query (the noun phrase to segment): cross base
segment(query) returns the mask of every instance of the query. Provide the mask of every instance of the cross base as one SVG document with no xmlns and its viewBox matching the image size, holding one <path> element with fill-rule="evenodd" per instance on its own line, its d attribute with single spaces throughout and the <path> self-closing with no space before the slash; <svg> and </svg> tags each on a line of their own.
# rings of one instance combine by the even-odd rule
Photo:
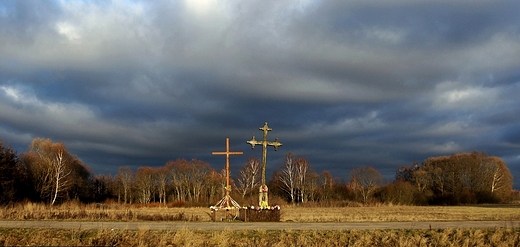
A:
<svg viewBox="0 0 520 247">
<path fill-rule="evenodd" d="M 225 219 L 229 221 L 231 220 L 235 220 L 238 216 L 238 212 L 236 211 L 239 211 L 241 207 L 237 202 L 228 195 L 226 195 L 214 206 L 209 207 L 212 211 L 212 220 L 216 222 L 217 215 L 217 211 L 221 210 L 221 211 L 225 210 Z M 232 209 L 234 212 L 234 214 L 232 214 Z M 221 219 L 224 220 L 224 218 Z"/>
<path fill-rule="evenodd" d="M 240 208 L 242 207 L 233 199 L 228 195 L 226 195 L 214 206 L 209 207 L 213 210 L 225 209 Z"/>
</svg>

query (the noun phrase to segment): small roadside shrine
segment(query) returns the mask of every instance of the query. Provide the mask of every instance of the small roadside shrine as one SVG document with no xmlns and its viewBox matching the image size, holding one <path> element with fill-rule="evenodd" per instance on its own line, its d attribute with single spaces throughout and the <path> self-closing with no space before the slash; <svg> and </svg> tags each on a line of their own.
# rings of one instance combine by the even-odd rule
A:
<svg viewBox="0 0 520 247">
<path fill-rule="evenodd" d="M 262 145 L 262 154 L 261 183 L 259 189 L 259 199 L 258 206 L 248 206 L 242 207 L 230 196 L 231 188 L 230 182 L 229 161 L 230 155 L 240 155 L 244 152 L 236 152 L 230 151 L 229 138 L 226 138 L 226 151 L 212 152 L 213 155 L 226 155 L 226 179 L 225 196 L 215 205 L 210 207 L 212 211 L 211 217 L 213 221 L 217 221 L 218 218 L 228 221 L 239 219 L 243 221 L 264 221 L 275 222 L 280 221 L 280 208 L 278 205 L 274 206 L 269 206 L 268 195 L 268 188 L 266 184 L 266 166 L 267 146 L 273 146 L 275 151 L 282 145 L 276 137 L 274 141 L 267 141 L 268 132 L 272 130 L 269 126 L 267 122 L 265 122 L 264 126 L 258 129 L 263 131 L 263 140 L 256 140 L 254 135 L 247 143 L 250 144 L 252 149 L 254 149 L 255 145 Z"/>
</svg>

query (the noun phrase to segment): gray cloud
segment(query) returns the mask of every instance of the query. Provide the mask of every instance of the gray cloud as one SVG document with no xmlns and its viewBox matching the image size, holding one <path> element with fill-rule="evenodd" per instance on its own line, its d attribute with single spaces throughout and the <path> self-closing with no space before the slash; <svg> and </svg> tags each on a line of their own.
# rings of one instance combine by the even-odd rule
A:
<svg viewBox="0 0 520 247">
<path fill-rule="evenodd" d="M 63 142 L 97 173 L 114 173 L 119 166 L 161 166 L 168 160 L 182 157 L 205 159 L 218 169 L 222 161 L 210 152 L 222 149 L 224 137 L 231 137 L 232 148 L 245 151 L 244 157 L 235 158 L 235 166 L 241 166 L 249 156 L 259 156 L 259 150 L 251 150 L 245 142 L 267 121 L 273 129 L 272 138 L 279 137 L 284 146 L 277 152 L 269 151 L 270 170 L 276 169 L 287 151 L 308 158 L 316 171 L 330 170 L 344 179 L 352 168 L 361 165 L 373 165 L 391 180 L 397 168 L 432 156 L 477 150 L 503 157 L 516 178 L 520 176 L 518 97 L 520 90 L 520 17 L 515 13 L 520 4 L 514 1 L 387 1 L 251 1 L 247 2 L 192 0 L 188 1 L 115 1 L 111 2 L 67 1 L 3 1 L 0 7 L 0 137 L 22 152 L 34 137 L 44 137 Z"/>
</svg>

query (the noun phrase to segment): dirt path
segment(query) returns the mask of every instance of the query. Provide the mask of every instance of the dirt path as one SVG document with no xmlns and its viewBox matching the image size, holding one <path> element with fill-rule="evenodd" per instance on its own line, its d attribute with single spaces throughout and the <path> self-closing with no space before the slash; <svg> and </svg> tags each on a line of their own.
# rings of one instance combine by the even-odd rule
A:
<svg viewBox="0 0 520 247">
<path fill-rule="evenodd" d="M 0 221 L 0 228 L 56 228 L 79 229 L 120 229 L 143 230 L 166 230 L 171 229 L 175 230 L 180 229 L 205 230 L 222 230 L 226 229 L 237 230 L 256 230 L 260 229 L 269 230 L 281 230 L 285 229 L 300 230 L 333 230 L 356 229 L 411 229 L 464 228 L 483 228 L 520 227 L 520 221 L 464 221 L 442 222 L 378 222 L 356 223 L 307 223 L 285 222 L 272 223 L 262 222 L 234 222 L 230 223 L 220 222 L 83 222 L 61 221 Z"/>
</svg>

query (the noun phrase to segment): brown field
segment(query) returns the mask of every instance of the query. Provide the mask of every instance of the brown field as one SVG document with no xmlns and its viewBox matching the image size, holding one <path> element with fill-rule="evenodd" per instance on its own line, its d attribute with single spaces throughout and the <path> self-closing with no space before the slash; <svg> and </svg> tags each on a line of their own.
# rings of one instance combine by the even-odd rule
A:
<svg viewBox="0 0 520 247">
<path fill-rule="evenodd" d="M 285 205 L 281 208 L 281 221 L 298 222 L 377 222 L 400 221 L 410 222 L 427 221 L 445 221 L 494 220 L 501 221 L 520 220 L 520 204 L 506 204 L 502 205 L 479 205 L 457 206 L 386 206 L 364 207 L 305 207 Z M 154 204 L 144 207 L 139 205 L 99 204 L 92 204 L 86 205 L 75 203 L 67 203 L 53 207 L 43 204 L 28 203 L 24 204 L 0 208 L 0 219 L 11 220 L 71 220 L 122 221 L 137 221 L 141 220 L 154 221 L 211 221 L 209 207 L 167 207 Z"/>
<path fill-rule="evenodd" d="M 282 212 L 282 221 L 309 222 L 369 222 L 408 221 L 412 222 L 427 221 L 450 221 L 479 220 L 520 220 L 520 204 L 512 204 L 510 205 L 486 205 L 464 206 L 391 206 L 369 207 L 347 207 L 317 208 L 285 207 Z"/>
<path fill-rule="evenodd" d="M 375 230 L 238 230 L 223 229 L 215 231 L 182 229 L 178 230 L 155 230 L 145 229 L 133 230 L 117 229 L 113 230 L 103 229 L 94 230 L 88 229 L 28 229 L 0 228 L 0 246 L 21 245 L 33 245 L 118 246 L 520 246 L 520 228 L 513 226 L 485 229 L 397 229 Z M 424 206 L 332 207 L 309 207 L 287 206 L 282 207 L 282 221 L 297 222 L 378 222 L 407 221 L 411 222 L 426 221 L 496 220 L 503 221 L 520 220 L 520 204 L 509 205 L 485 205 L 440 207 Z M 149 207 L 96 204 L 86 205 L 70 203 L 52 207 L 41 204 L 27 203 L 20 205 L 0 208 L 0 218 L 7 220 L 30 220 L 119 221 L 163 220 L 210 221 L 209 208 L 172 208 L 153 205 Z"/>
</svg>

